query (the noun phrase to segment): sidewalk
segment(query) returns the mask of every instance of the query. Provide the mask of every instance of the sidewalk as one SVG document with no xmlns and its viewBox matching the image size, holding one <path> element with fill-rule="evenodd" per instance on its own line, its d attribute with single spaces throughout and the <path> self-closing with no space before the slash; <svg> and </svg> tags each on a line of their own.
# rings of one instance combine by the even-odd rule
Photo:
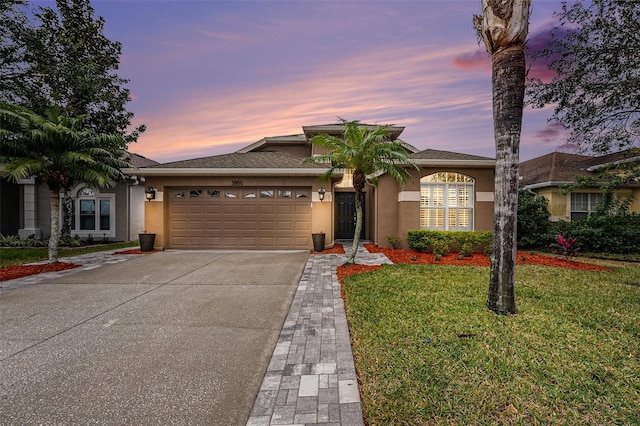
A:
<svg viewBox="0 0 640 426">
<path fill-rule="evenodd" d="M 256 400 L 247 426 L 322 424 L 352 426 L 363 425 L 362 409 L 346 317 L 340 286 L 336 276 L 336 267 L 346 262 L 347 255 L 311 255 L 307 263 Z M 357 263 L 372 265 L 391 263 L 383 254 L 370 254 L 361 245 L 358 250 Z M 343 244 L 346 253 L 350 251 L 350 242 Z"/>
</svg>

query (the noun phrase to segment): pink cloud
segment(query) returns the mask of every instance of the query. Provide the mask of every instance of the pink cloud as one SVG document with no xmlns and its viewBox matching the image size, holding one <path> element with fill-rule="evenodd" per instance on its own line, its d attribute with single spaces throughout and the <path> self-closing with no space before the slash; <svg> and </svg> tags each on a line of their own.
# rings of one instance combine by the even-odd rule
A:
<svg viewBox="0 0 640 426">
<path fill-rule="evenodd" d="M 455 57 L 452 62 L 453 66 L 460 69 L 465 70 L 469 70 L 478 69 L 491 71 L 491 57 L 486 51 L 482 50 L 477 50 L 474 52 L 469 52 L 461 54 Z"/>
</svg>

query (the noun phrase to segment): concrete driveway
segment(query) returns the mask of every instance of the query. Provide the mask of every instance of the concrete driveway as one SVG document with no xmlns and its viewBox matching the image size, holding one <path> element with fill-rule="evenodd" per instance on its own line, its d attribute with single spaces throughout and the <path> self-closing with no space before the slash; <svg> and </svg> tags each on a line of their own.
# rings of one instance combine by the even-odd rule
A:
<svg viewBox="0 0 640 426">
<path fill-rule="evenodd" d="M 172 424 L 245 425 L 308 256 L 308 252 L 165 251 L 7 291 L 0 299 L 0 424 Z"/>
</svg>

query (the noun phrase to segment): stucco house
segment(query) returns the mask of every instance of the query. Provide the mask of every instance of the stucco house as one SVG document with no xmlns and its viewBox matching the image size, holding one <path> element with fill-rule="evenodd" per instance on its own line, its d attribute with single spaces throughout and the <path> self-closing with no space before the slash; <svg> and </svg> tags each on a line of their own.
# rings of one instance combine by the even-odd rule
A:
<svg viewBox="0 0 640 426">
<path fill-rule="evenodd" d="M 520 180 L 521 188 L 546 198 L 551 216 L 550 221 L 570 221 L 580 219 L 595 211 L 597 205 L 602 199 L 602 193 L 599 186 L 577 189 L 567 193 L 566 187 L 576 182 L 574 176 L 584 176 L 595 177 L 599 169 L 614 167 L 623 163 L 640 161 L 640 157 L 637 150 L 632 149 L 601 156 L 583 155 L 555 152 L 520 163 Z M 640 183 L 631 183 L 615 191 L 616 196 L 623 198 L 630 197 L 631 201 L 629 207 L 631 211 L 640 212 Z"/>
<path fill-rule="evenodd" d="M 76 184 L 70 192 L 73 202 L 73 211 L 71 235 L 77 235 L 83 239 L 92 238 L 96 240 L 127 241 L 137 239 L 140 232 L 144 230 L 144 184 L 141 178 L 133 173 L 127 179 L 113 188 L 96 190 L 88 187 L 83 183 Z M 0 233 L 4 235 L 17 235 L 25 237 L 47 238 L 50 234 L 50 195 L 47 185 L 30 178 L 14 182 L 0 178 Z M 146 167 L 159 163 L 136 154 L 131 154 L 130 162 L 137 167 Z"/>
<path fill-rule="evenodd" d="M 353 238 L 355 195 L 348 170 L 336 173 L 328 183 L 318 180 L 328 167 L 318 164 L 302 164 L 302 159 L 320 151 L 308 141 L 316 134 L 342 135 L 342 124 L 304 126 L 301 134 L 264 138 L 233 153 L 154 165 L 124 172 L 146 178 L 145 186 L 152 189 L 155 198 L 145 203 L 145 227 L 147 232 L 156 234 L 156 248 L 194 249 L 312 249 L 312 233 L 325 233 L 325 245 L 332 246 L 335 240 Z M 365 196 L 363 237 L 385 247 L 388 235 L 396 235 L 405 240 L 409 229 L 471 230 L 484 231 L 492 229 L 493 213 L 494 159 L 446 151 L 430 150 L 420 151 L 399 139 L 404 127 L 394 126 L 389 129 L 390 139 L 401 141 L 421 169 L 412 173 L 413 179 L 401 187 L 390 176 L 382 175 L 376 188 L 368 187 Z"/>
</svg>

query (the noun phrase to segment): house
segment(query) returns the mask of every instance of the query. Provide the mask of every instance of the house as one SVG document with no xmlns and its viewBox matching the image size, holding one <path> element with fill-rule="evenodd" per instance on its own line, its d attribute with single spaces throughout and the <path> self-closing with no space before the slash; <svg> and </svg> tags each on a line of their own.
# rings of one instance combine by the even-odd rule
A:
<svg viewBox="0 0 640 426">
<path fill-rule="evenodd" d="M 147 231 L 156 234 L 155 247 L 182 249 L 310 249 L 312 245 L 311 233 L 325 233 L 325 245 L 332 246 L 335 240 L 353 238 L 355 223 L 354 211 L 355 195 L 348 169 L 333 175 L 330 181 L 324 182 L 318 178 L 329 169 L 323 164 L 302 164 L 302 159 L 321 151 L 308 141 L 316 134 L 343 135 L 343 124 L 304 126 L 301 134 L 264 138 L 233 153 L 161 164 L 125 171 L 146 178 L 145 186 L 152 188 L 155 198 L 145 204 L 145 224 Z M 364 226 L 362 237 L 383 246 L 388 245 L 387 236 L 396 235 L 404 239 L 409 229 L 473 230 L 484 231 L 492 229 L 493 213 L 494 159 L 445 151 L 429 150 L 421 151 L 398 139 L 405 127 L 393 126 L 389 128 L 390 139 L 400 141 L 421 169 L 412 173 L 413 180 L 399 186 L 390 176 L 380 175 L 377 188 L 367 187 L 364 200 Z"/>
<path fill-rule="evenodd" d="M 596 177 L 598 171 L 604 168 L 616 167 L 624 163 L 633 162 L 640 160 L 637 150 L 632 149 L 601 156 L 582 155 L 556 152 L 548 154 L 520 163 L 520 180 L 521 188 L 544 197 L 548 200 L 548 207 L 552 221 L 570 221 L 580 219 L 595 211 L 597 205 L 602 199 L 602 192 L 599 186 L 577 189 L 567 192 L 566 187 L 575 183 L 575 176 Z M 630 211 L 640 212 L 640 184 L 629 184 L 615 191 L 615 195 L 621 198 L 631 197 Z"/>
<path fill-rule="evenodd" d="M 140 177 L 133 174 L 126 181 L 118 183 L 114 188 L 96 190 L 88 187 L 83 183 L 76 184 L 70 191 L 73 203 L 72 227 L 71 234 L 86 239 L 90 237 L 97 240 L 106 239 L 120 241 L 135 240 L 144 229 L 144 186 Z M 18 235 L 22 237 L 33 236 L 37 238 L 48 237 L 50 233 L 50 196 L 48 187 L 34 178 L 13 182 L 0 178 L 0 233 L 4 235 Z M 136 154 L 131 154 L 130 162 L 137 167 L 146 167 L 159 163 Z"/>
</svg>

